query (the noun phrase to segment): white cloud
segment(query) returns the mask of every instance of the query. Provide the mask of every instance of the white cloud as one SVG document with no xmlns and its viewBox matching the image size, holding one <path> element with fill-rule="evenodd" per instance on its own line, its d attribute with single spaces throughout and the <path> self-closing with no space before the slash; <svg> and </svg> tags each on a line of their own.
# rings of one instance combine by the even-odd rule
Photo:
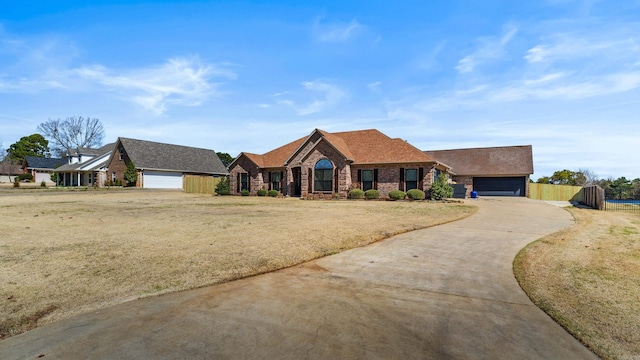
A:
<svg viewBox="0 0 640 360">
<path fill-rule="evenodd" d="M 216 94 L 216 84 L 209 82 L 212 77 L 218 77 L 235 78 L 235 74 L 231 71 L 208 64 L 203 63 L 196 58 L 174 58 L 159 66 L 132 70 L 115 71 L 99 65 L 81 67 L 74 70 L 80 77 L 94 81 L 108 89 L 113 89 L 129 96 L 136 104 L 157 114 L 161 114 L 166 111 L 168 105 L 197 106 L 211 96 Z"/>
<path fill-rule="evenodd" d="M 487 61 L 501 58 L 505 53 L 505 46 L 511 41 L 518 31 L 518 29 L 511 25 L 508 25 L 504 34 L 499 38 L 491 37 L 487 37 L 479 39 L 480 44 L 477 50 L 461 59 L 456 67 L 457 70 L 462 74 L 474 71 L 477 66 Z"/>
<path fill-rule="evenodd" d="M 340 42 L 345 42 L 358 36 L 367 28 L 354 19 L 347 23 L 340 23 L 324 24 L 320 22 L 321 18 L 317 18 L 314 23 L 313 30 L 315 36 L 318 41 L 335 43 Z"/>
<path fill-rule="evenodd" d="M 294 108 L 298 116 L 304 116 L 320 112 L 332 107 L 340 102 L 348 96 L 348 93 L 340 87 L 321 80 L 302 82 L 301 84 L 307 91 L 301 96 L 305 97 L 308 92 L 321 95 L 308 102 L 300 101 L 297 102 L 289 99 L 277 99 L 276 103 Z M 274 97 L 278 97 L 282 94 L 278 94 Z M 290 94 L 290 92 L 286 92 L 286 94 Z"/>
</svg>

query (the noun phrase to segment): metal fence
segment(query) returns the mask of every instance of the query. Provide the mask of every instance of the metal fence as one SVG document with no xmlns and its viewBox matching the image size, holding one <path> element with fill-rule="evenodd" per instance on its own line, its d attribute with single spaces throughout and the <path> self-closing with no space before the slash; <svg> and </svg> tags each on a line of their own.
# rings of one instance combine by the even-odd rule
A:
<svg viewBox="0 0 640 360">
<path fill-rule="evenodd" d="M 604 204 L 604 210 L 609 211 L 621 211 L 640 212 L 640 200 L 627 200 L 609 199 L 605 199 Z"/>
<path fill-rule="evenodd" d="M 580 202 L 585 205 L 599 210 L 612 211 L 621 211 L 640 212 L 640 200 L 618 199 L 614 199 L 606 197 L 605 192 L 600 186 L 594 185 L 592 186 L 587 186 L 583 187 L 580 193 L 582 198 Z"/>
</svg>

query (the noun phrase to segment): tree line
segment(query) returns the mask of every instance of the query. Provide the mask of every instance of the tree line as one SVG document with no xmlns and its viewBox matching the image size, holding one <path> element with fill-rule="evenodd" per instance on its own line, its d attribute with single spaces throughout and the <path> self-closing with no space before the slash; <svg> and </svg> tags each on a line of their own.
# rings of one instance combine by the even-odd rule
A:
<svg viewBox="0 0 640 360">
<path fill-rule="evenodd" d="M 543 184 L 565 185 L 580 186 L 597 185 L 604 189 L 606 197 L 612 199 L 629 199 L 640 200 L 640 178 L 630 180 L 625 177 L 601 179 L 592 171 L 588 169 L 580 169 L 577 171 L 565 170 L 556 171 L 552 176 L 547 176 L 541 177 L 535 182 Z"/>
</svg>

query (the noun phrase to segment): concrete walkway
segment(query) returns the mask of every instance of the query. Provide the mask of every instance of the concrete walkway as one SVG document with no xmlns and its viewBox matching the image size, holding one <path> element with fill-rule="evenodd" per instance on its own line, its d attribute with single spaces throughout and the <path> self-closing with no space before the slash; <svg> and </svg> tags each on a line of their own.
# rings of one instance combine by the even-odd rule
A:
<svg viewBox="0 0 640 360">
<path fill-rule="evenodd" d="M 517 198 L 483 198 L 470 202 L 480 207 L 478 214 L 458 222 L 405 234 L 369 246 L 348 251 L 285 270 L 211 287 L 140 300 L 63 320 L 0 342 L 0 359 L 34 359 L 41 355 L 46 359 L 429 359 L 597 359 L 594 355 L 530 302 L 518 285 L 512 273 L 512 259 L 527 243 L 572 224 L 572 218 L 565 210 L 539 201 Z"/>
</svg>

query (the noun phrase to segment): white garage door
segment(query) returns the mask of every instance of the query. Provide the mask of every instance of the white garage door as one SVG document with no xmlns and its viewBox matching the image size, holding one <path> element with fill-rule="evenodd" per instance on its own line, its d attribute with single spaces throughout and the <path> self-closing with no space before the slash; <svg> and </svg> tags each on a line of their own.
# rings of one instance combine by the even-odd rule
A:
<svg viewBox="0 0 640 360">
<path fill-rule="evenodd" d="M 50 177 L 51 174 L 48 173 L 36 172 L 36 177 L 34 181 L 34 182 L 39 184 L 43 181 L 45 181 L 47 183 L 51 183 L 52 181 Z"/>
<path fill-rule="evenodd" d="M 143 176 L 144 176 L 143 181 L 144 181 L 143 188 L 177 189 L 183 189 L 182 174 L 180 173 L 167 172 L 153 171 L 144 171 Z"/>
</svg>

